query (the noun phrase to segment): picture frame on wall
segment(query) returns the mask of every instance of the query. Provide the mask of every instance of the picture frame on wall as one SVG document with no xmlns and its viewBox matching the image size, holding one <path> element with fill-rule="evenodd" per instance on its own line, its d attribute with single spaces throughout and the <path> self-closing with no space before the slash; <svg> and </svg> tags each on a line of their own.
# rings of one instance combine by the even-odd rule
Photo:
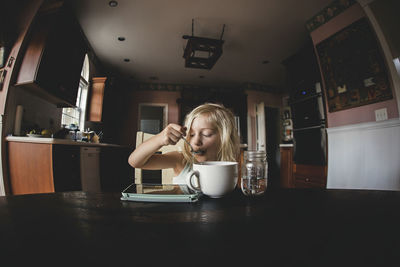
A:
<svg viewBox="0 0 400 267">
<path fill-rule="evenodd" d="M 362 18 L 343 29 L 327 39 L 316 45 L 317 52 L 319 56 L 322 72 L 324 79 L 329 112 L 334 112 L 374 103 L 388 100 L 393 98 L 391 86 L 389 81 L 387 69 L 381 48 L 378 43 L 377 38 L 367 18 Z"/>
</svg>

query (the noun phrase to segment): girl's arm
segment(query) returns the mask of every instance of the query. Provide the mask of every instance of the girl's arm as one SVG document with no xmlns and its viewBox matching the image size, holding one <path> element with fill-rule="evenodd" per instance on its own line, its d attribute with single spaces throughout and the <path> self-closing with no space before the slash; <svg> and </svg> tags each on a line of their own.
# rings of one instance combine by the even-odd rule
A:
<svg viewBox="0 0 400 267">
<path fill-rule="evenodd" d="M 186 135 L 186 128 L 176 124 L 169 124 L 163 131 L 147 140 L 140 145 L 133 151 L 129 157 L 128 161 L 131 166 L 135 168 L 152 169 L 175 168 L 179 160 L 176 152 L 168 153 L 162 155 L 158 154 L 154 154 L 162 147 L 168 145 L 175 145 L 179 141 L 181 137 Z"/>
</svg>

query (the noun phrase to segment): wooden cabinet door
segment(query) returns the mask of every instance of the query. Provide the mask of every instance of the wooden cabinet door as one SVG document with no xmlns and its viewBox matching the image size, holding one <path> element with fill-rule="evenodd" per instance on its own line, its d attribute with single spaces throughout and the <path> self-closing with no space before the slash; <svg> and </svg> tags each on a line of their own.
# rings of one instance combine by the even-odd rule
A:
<svg viewBox="0 0 400 267">
<path fill-rule="evenodd" d="M 54 192 L 53 172 L 52 163 L 52 144 L 23 143 L 21 142 L 8 142 L 8 163 L 9 169 L 10 189 L 12 194 L 16 195 L 20 194 L 43 193 L 47 193 Z"/>
<path fill-rule="evenodd" d="M 288 188 L 292 188 L 294 187 L 293 174 L 293 147 L 282 147 L 280 148 L 281 158 L 281 164 L 280 168 L 281 176 L 281 187 Z"/>
<path fill-rule="evenodd" d="M 102 122 L 104 96 L 107 77 L 94 77 L 92 80 L 91 96 L 89 106 L 89 121 L 98 122 Z"/>
<path fill-rule="evenodd" d="M 80 175 L 80 146 L 68 145 L 53 145 L 53 173 L 55 190 L 56 192 L 67 191 L 77 191 L 82 189 Z"/>
<path fill-rule="evenodd" d="M 35 94 L 58 106 L 74 106 L 79 86 L 80 74 L 83 64 L 86 48 L 86 46 L 78 24 L 70 12 L 64 9 L 50 12 L 43 14 L 39 13 L 37 18 L 32 27 L 32 30 L 17 78 L 16 86 L 21 86 L 29 90 Z"/>
<path fill-rule="evenodd" d="M 321 78 L 316 54 L 314 50 L 314 46 L 311 39 L 309 37 L 305 44 L 300 49 L 297 53 L 284 60 L 283 63 L 286 69 L 287 85 L 290 89 L 290 94 L 292 99 L 295 99 L 298 95 L 296 94 L 302 94 L 303 89 L 307 91 L 311 88 L 315 88 L 315 83 L 320 82 Z"/>
<path fill-rule="evenodd" d="M 327 176 L 327 170 L 326 165 L 313 165 L 295 164 L 293 168 L 294 177 L 295 183 L 295 187 L 300 188 L 326 188 Z"/>
<path fill-rule="evenodd" d="M 53 38 L 51 48 L 55 51 L 49 51 L 49 55 L 54 57 L 58 56 L 58 59 L 55 65 L 59 68 L 57 71 L 60 75 L 60 80 L 57 87 L 55 87 L 57 95 L 62 99 L 75 106 L 79 86 L 80 76 L 82 69 L 86 50 L 85 48 L 85 44 L 80 31 L 80 27 L 71 15 L 65 11 L 59 14 L 61 17 L 58 23 L 57 33 L 52 35 Z"/>
</svg>

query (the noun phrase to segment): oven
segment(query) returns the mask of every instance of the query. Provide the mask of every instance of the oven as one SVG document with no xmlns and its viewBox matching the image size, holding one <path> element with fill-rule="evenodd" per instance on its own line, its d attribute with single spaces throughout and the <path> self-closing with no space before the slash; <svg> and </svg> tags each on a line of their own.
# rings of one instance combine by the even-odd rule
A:
<svg viewBox="0 0 400 267">
<path fill-rule="evenodd" d="M 296 164 L 317 165 L 326 165 L 326 139 L 325 116 L 322 94 L 320 90 L 315 90 L 312 92 L 304 91 L 298 91 L 301 93 L 291 95 L 290 105 L 291 109 L 293 122 L 293 137 L 294 151 L 293 160 Z"/>
<path fill-rule="evenodd" d="M 291 102 L 291 109 L 292 113 L 293 125 L 295 129 L 299 129 L 309 127 L 325 124 L 325 118 L 322 99 L 322 95 L 321 94 L 317 95 L 296 100 Z"/>
</svg>

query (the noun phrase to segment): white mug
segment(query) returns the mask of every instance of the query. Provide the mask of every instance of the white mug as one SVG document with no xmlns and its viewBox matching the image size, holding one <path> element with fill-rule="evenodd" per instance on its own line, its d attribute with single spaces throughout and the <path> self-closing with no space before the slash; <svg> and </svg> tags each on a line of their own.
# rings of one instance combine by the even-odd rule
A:
<svg viewBox="0 0 400 267">
<path fill-rule="evenodd" d="M 207 162 L 197 163 L 193 164 L 193 170 L 189 172 L 186 178 L 186 182 L 189 188 L 196 191 L 200 191 L 204 194 L 212 198 L 219 198 L 233 191 L 236 186 L 238 178 L 238 162 L 222 161 L 205 161 Z"/>
</svg>

